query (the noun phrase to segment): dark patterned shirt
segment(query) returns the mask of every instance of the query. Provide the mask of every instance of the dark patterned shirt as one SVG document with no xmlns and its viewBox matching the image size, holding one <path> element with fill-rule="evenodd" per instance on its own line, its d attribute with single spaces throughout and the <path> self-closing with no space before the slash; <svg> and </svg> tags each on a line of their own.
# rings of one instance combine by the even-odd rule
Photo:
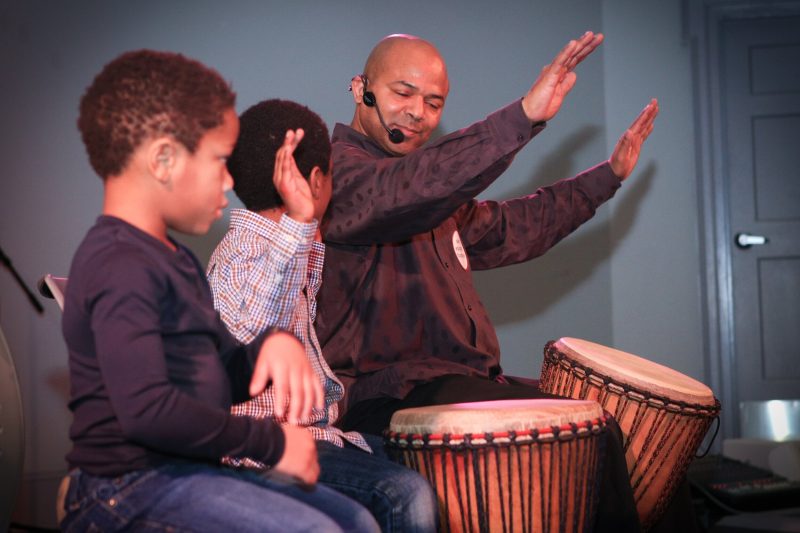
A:
<svg viewBox="0 0 800 533">
<path fill-rule="evenodd" d="M 473 200 L 510 166 L 514 156 L 544 125 L 531 126 L 518 100 L 469 127 L 441 138 L 405 156 L 393 157 L 368 138 L 345 125 L 337 124 L 333 134 L 333 196 L 322 231 L 327 250 L 319 301 L 317 331 L 326 359 L 348 388 L 347 405 L 382 396 L 402 398 L 416 385 L 446 374 L 463 374 L 494 378 L 501 374 L 499 345 L 493 325 L 473 285 L 471 271 L 514 264 L 539 256 L 593 216 L 597 207 L 613 196 L 620 183 L 607 162 L 528 196 L 502 202 Z"/>
</svg>

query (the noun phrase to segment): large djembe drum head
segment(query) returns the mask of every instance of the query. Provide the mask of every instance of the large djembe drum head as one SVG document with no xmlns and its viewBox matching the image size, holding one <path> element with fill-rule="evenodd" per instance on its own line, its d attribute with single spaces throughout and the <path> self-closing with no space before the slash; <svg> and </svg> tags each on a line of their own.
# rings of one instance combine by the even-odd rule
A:
<svg viewBox="0 0 800 533">
<path fill-rule="evenodd" d="M 405 409 L 395 413 L 385 437 L 390 456 L 427 476 L 438 496 L 443 531 L 590 531 L 596 506 L 602 441 L 605 436 L 605 421 L 602 410 L 596 402 L 569 400 L 502 400 Z"/>
<path fill-rule="evenodd" d="M 616 418 L 623 432 L 626 459 L 639 515 L 644 529 L 649 528 L 662 514 L 713 420 L 719 414 L 719 404 L 710 389 L 699 381 L 667 367 L 625 352 L 580 339 L 563 338 L 546 344 L 540 383 L 541 390 L 561 396 L 596 401 Z"/>
</svg>

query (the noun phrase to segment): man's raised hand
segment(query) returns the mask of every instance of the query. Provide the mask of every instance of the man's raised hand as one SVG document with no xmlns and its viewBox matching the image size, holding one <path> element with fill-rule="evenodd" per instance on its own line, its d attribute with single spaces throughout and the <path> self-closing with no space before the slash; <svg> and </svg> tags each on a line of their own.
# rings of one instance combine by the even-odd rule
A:
<svg viewBox="0 0 800 533">
<path fill-rule="evenodd" d="M 622 180 L 626 179 L 632 172 L 638 160 L 642 145 L 652 131 L 654 121 L 659 111 L 657 99 L 652 99 L 618 141 L 609 161 L 613 172 Z"/>
<path fill-rule="evenodd" d="M 576 75 L 573 71 L 577 65 L 581 62 L 599 46 L 603 40 L 603 35 L 588 31 L 577 40 L 571 40 L 556 56 L 551 63 L 545 66 L 529 91 L 523 98 L 522 103 L 525 114 L 532 123 L 547 121 L 553 118 L 559 110 L 565 97 L 575 84 Z"/>
</svg>

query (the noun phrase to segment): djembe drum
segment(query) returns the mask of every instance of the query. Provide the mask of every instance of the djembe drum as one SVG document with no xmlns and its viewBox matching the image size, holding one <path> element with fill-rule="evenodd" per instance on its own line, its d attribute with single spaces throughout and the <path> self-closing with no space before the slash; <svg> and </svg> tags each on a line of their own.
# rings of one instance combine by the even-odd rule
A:
<svg viewBox="0 0 800 533">
<path fill-rule="evenodd" d="M 664 511 L 713 420 L 719 414 L 720 406 L 709 387 L 672 369 L 627 353 L 583 340 L 572 338 L 562 338 L 546 344 L 540 382 L 541 391 L 570 398 L 594 400 L 615 417 L 621 427 L 628 470 L 642 528 L 649 529 Z"/>
<path fill-rule="evenodd" d="M 590 530 L 593 523 L 600 463 L 600 448 L 605 431 L 605 417 L 596 401 L 547 400 L 507 400 L 441 405 L 401 410 L 393 415 L 389 430 L 385 433 L 387 450 L 391 456 L 427 477 L 437 494 L 443 531 L 472 531 L 573 532 Z"/>
</svg>

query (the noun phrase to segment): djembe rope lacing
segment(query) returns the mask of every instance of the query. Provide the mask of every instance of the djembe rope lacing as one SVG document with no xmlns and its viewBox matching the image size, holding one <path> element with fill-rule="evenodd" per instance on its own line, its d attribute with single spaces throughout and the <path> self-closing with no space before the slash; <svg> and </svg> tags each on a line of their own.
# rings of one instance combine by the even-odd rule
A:
<svg viewBox="0 0 800 533">
<path fill-rule="evenodd" d="M 455 496 L 446 490 L 440 500 L 444 517 L 451 516 L 451 509 L 457 509 L 464 531 L 475 531 L 471 517 L 477 516 L 477 531 L 490 531 L 490 465 L 494 464 L 494 472 L 503 472 L 511 484 L 516 477 L 517 500 L 513 489 L 498 482 L 498 490 L 502 492 L 499 505 L 503 532 L 518 531 L 525 533 L 535 531 L 535 518 L 543 526 L 539 530 L 549 531 L 554 512 L 558 512 L 559 531 L 566 531 L 567 523 L 587 529 L 594 514 L 597 497 L 595 486 L 572 487 L 560 477 L 565 469 L 582 479 L 594 479 L 600 467 L 600 449 L 603 440 L 586 438 L 605 431 L 606 420 L 605 416 L 591 420 L 541 428 L 477 433 L 401 433 L 388 430 L 384 434 L 389 452 L 397 460 L 426 475 L 433 486 L 449 486 L 448 471 L 452 473 L 457 490 Z M 526 479 L 520 474 L 526 466 L 535 465 L 539 479 Z M 534 517 L 536 492 L 542 516 Z M 448 461 L 464 468 L 448 468 Z M 517 513 L 523 523 L 513 523 Z M 548 472 L 545 457 L 551 461 Z M 581 491 L 577 494 L 569 492 L 576 488 Z M 571 508 L 571 522 L 566 518 Z M 468 486 L 474 487 L 474 500 L 472 492 Z M 507 452 L 501 457 L 501 449 Z"/>
<path fill-rule="evenodd" d="M 648 414 L 654 410 L 656 414 L 650 427 L 664 428 L 655 440 L 656 431 L 647 431 L 640 453 L 629 467 L 631 483 L 637 503 L 642 499 L 659 474 L 660 468 L 653 468 L 656 463 L 660 465 L 659 458 L 670 456 L 679 440 L 681 444 L 678 455 L 686 458 L 672 469 L 677 474 L 670 477 L 659 496 L 650 520 L 642 524 L 647 530 L 666 508 L 678 482 L 688 468 L 692 453 L 684 453 L 689 450 L 696 450 L 706 433 L 712 419 L 719 415 L 720 403 L 715 399 L 714 405 L 702 405 L 673 399 L 627 384 L 620 384 L 611 376 L 592 367 L 570 359 L 558 350 L 553 340 L 545 345 L 540 385 L 541 390 L 555 393 L 560 396 L 584 399 L 588 398 L 590 390 L 599 389 L 597 402 L 604 406 L 608 405 L 610 397 L 618 398 L 613 413 L 614 419 L 621 420 L 634 409 L 633 421 L 629 431 L 623 435 L 623 449 L 627 455 L 631 442 L 630 436 L 640 432 Z M 703 421 L 684 429 L 683 439 L 673 439 L 673 435 L 687 418 Z M 640 462 L 646 457 L 646 465 Z"/>
</svg>

